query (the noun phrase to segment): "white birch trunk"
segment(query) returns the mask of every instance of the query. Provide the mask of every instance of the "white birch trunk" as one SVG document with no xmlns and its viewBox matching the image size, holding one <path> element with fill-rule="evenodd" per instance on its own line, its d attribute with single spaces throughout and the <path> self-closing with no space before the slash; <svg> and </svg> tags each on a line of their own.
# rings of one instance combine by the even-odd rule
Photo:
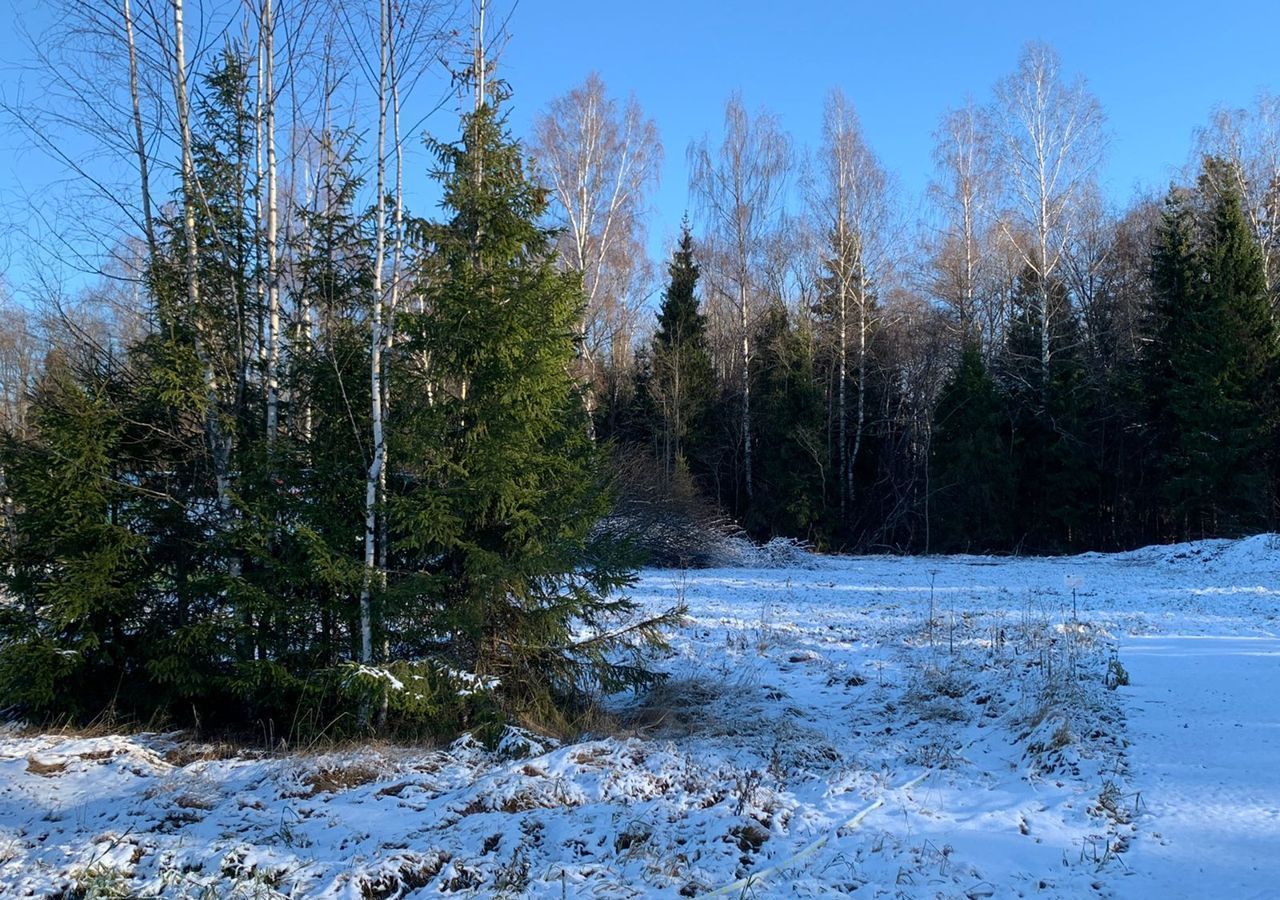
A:
<svg viewBox="0 0 1280 900">
<path fill-rule="evenodd" d="M 276 94 L 274 84 L 274 41 L 275 17 L 272 0 L 263 0 L 261 25 L 263 37 L 263 90 L 265 105 L 265 120 L 267 199 L 266 220 L 266 287 L 267 301 L 266 370 L 267 390 L 266 435 L 268 445 L 273 445 L 277 436 L 279 420 L 280 308 L 278 241 L 278 201 L 276 143 Z"/>
<path fill-rule="evenodd" d="M 137 56 L 132 14 L 130 0 L 123 0 L 122 11 L 128 53 L 130 96 L 134 128 L 135 150 L 138 160 L 139 178 L 144 230 L 151 265 L 153 270 L 157 264 L 159 256 L 153 218 L 149 182 L 149 168 L 141 110 Z"/>
<path fill-rule="evenodd" d="M 369 665 L 373 658 L 372 612 L 372 589 L 377 567 L 378 497 L 385 459 L 385 439 L 383 427 L 383 315 L 384 311 L 383 276 L 386 248 L 386 171 L 385 150 L 387 110 L 389 21 L 388 0 L 380 0 L 378 109 L 378 126 L 376 148 L 375 256 L 373 270 L 370 361 L 372 447 L 371 461 L 366 480 L 364 560 L 364 572 L 360 601 L 360 653 L 362 662 Z"/>
</svg>

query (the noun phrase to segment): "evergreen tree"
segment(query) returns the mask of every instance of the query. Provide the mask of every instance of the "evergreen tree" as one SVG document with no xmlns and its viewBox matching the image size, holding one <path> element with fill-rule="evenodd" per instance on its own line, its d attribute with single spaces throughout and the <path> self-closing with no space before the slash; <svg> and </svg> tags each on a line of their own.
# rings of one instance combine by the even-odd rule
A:
<svg viewBox="0 0 1280 900">
<path fill-rule="evenodd" d="M 1008 341 L 1000 360 L 1000 376 L 1010 408 L 1011 456 L 1014 466 L 1015 496 L 1012 536 L 1019 545 L 1046 552 L 1060 552 L 1083 544 L 1100 491 L 1099 473 L 1092 440 L 1094 396 L 1086 376 L 1079 322 L 1065 284 L 1055 278 L 1043 291 L 1038 284 L 1040 276 L 1029 266 L 1022 271 L 1013 296 L 1014 316 Z M 1043 367 L 1042 314 L 1040 303 L 1049 302 L 1049 368 Z"/>
<path fill-rule="evenodd" d="M 632 582 L 632 556 L 616 540 L 592 527 L 609 506 L 597 448 L 588 435 L 579 384 L 572 378 L 575 327 L 584 302 L 579 275 L 556 270 L 550 233 L 536 224 L 546 210 L 546 194 L 529 180 L 522 154 L 493 107 L 486 105 L 466 117 L 460 144 L 436 144 L 448 221 L 429 229 L 435 276 L 425 284 L 424 313 L 410 326 L 415 340 L 407 349 L 429 352 L 433 402 L 413 402 L 428 390 L 400 389 L 409 402 L 401 408 L 393 435 L 394 459 L 407 461 L 391 498 L 398 564 L 421 572 L 398 587 L 387 616 L 401 615 L 402 640 L 425 622 L 420 648 L 447 667 L 496 682 L 506 708 L 536 713 L 545 723 L 576 708 L 589 692 L 643 684 L 652 677 L 644 668 L 617 656 L 619 650 L 659 640 L 659 630 L 679 613 L 631 622 L 634 605 L 617 592 Z M 582 627 L 595 631 L 595 637 L 576 637 Z"/>
<path fill-rule="evenodd" d="M 1007 418 L 1003 401 L 977 347 L 969 346 L 962 353 L 959 364 L 939 395 L 934 415 L 931 444 L 930 549 L 946 552 L 979 552 L 1005 549 L 1010 545 L 1013 514 L 1014 483 L 1007 439 Z"/>
<path fill-rule="evenodd" d="M 756 353 L 752 360 L 752 389 L 756 398 L 759 481 L 745 520 L 750 533 L 761 538 L 783 535 L 800 537 L 824 546 L 830 542 L 822 473 L 826 450 L 823 437 L 824 407 L 822 394 L 814 375 L 812 343 L 792 325 L 786 307 L 775 301 L 762 316 L 755 333 Z"/>
<path fill-rule="evenodd" d="M 698 453 L 700 440 L 705 441 L 703 418 L 715 391 L 714 377 L 707 345 L 705 316 L 700 312 L 696 291 L 700 270 L 694 256 L 693 240 L 687 219 L 683 223 L 679 244 L 668 267 L 669 281 L 658 314 L 658 328 L 649 357 L 648 375 L 644 383 L 645 403 L 658 420 L 658 448 L 668 479 Z"/>
<path fill-rule="evenodd" d="M 1167 539 L 1180 533 L 1171 516 L 1167 486 L 1174 467 L 1174 459 L 1181 429 L 1175 417 L 1172 402 L 1181 367 L 1195 354 L 1190 340 L 1195 298 L 1200 289 L 1199 239 L 1195 212 L 1189 191 L 1173 188 L 1167 195 L 1151 258 L 1152 299 L 1144 324 L 1149 339 L 1141 363 L 1141 376 L 1144 389 L 1144 423 L 1153 478 L 1143 491 L 1144 504 L 1162 525 L 1158 526 L 1157 537 Z"/>
<path fill-rule="evenodd" d="M 1158 311 L 1149 367 L 1155 414 L 1169 421 L 1161 450 L 1162 493 L 1173 529 L 1184 538 L 1239 533 L 1263 527 L 1270 513 L 1270 446 L 1275 427 L 1276 336 L 1265 288 L 1262 255 L 1242 213 L 1239 196 L 1223 177 L 1214 177 L 1213 169 L 1228 164 L 1209 158 L 1200 186 L 1205 217 L 1198 240 L 1193 246 L 1189 212 L 1172 197 L 1152 261 Z"/>
<path fill-rule="evenodd" d="M 0 608 L 0 689 L 7 702 L 31 714 L 94 714 L 117 703 L 128 709 L 147 675 L 130 651 L 148 621 L 139 586 L 145 540 L 128 529 L 124 486 L 115 481 L 113 459 L 124 427 L 103 397 L 83 390 L 64 358 L 53 360 L 37 389 L 32 406 L 29 441 L 7 440 L 0 451 L 15 499 L 14 543 L 0 561 L 13 601 Z"/>
<path fill-rule="evenodd" d="M 617 592 L 632 581 L 632 556 L 624 541 L 595 526 L 610 501 L 572 367 L 582 294 L 578 276 L 557 272 L 549 233 L 536 226 L 546 199 L 527 179 L 520 151 L 488 107 L 467 118 L 462 143 L 438 147 L 449 222 L 420 228 L 431 254 L 418 313 L 404 317 L 393 375 L 395 468 L 387 477 L 388 582 L 376 585 L 376 665 L 359 665 L 363 503 L 368 458 L 369 218 L 352 210 L 358 184 L 347 157 L 328 159 L 324 203 L 305 218 L 290 285 L 299 314 L 281 373 L 284 427 L 272 442 L 264 431 L 265 377 L 260 369 L 255 226 L 247 212 L 244 69 L 232 54 L 223 58 L 207 85 L 196 159 L 203 194 L 194 221 L 202 288 L 198 303 L 185 302 L 182 223 L 162 223 L 156 264 L 148 275 L 157 327 L 120 356 L 90 348 L 48 367 L 24 433 L 4 436 L 0 458 L 15 515 L 0 570 L 10 602 L 0 613 L 0 689 L 26 715 L 89 718 L 109 708 L 144 721 L 165 714 L 181 724 L 298 736 L 351 733 L 374 723 L 406 737 L 480 728 L 491 737 L 510 712 L 560 727 L 597 692 L 651 681 L 640 654 L 680 612 L 636 620 L 632 603 Z"/>
<path fill-rule="evenodd" d="M 669 281 L 657 316 L 658 330 L 655 336 L 655 344 L 662 347 L 669 347 L 688 342 L 698 346 L 705 346 L 705 317 L 701 314 L 696 293 L 700 272 L 694 253 L 693 238 L 687 216 L 682 222 L 680 239 L 668 267 Z"/>
</svg>

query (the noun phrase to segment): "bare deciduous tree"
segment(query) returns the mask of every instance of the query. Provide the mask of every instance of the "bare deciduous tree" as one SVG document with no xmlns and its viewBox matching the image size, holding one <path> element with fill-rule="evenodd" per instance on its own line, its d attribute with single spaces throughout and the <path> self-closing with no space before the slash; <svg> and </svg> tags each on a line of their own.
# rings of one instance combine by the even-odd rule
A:
<svg viewBox="0 0 1280 900">
<path fill-rule="evenodd" d="M 845 508 L 854 495 L 854 469 L 862 444 L 866 420 L 866 386 L 870 344 L 877 317 L 875 298 L 876 283 L 886 274 L 888 260 L 885 245 L 890 205 L 887 200 L 888 176 L 865 142 L 856 111 L 838 88 L 828 95 L 824 114 L 822 143 L 817 164 L 817 180 L 810 195 L 810 208 L 826 240 L 822 243 L 826 274 L 823 300 L 835 357 L 835 396 L 841 507 Z M 851 437 L 847 392 L 850 349 L 857 380 Z"/>
<path fill-rule="evenodd" d="M 757 280 L 766 253 L 783 213 L 787 175 L 792 159 L 791 143 L 773 114 L 762 112 L 750 116 L 739 94 L 733 94 L 726 103 L 724 137 L 714 152 L 707 138 L 689 146 L 690 186 L 704 225 L 704 240 L 712 252 L 707 254 L 710 286 L 719 298 L 729 301 L 737 315 L 741 397 L 741 433 L 743 445 L 745 490 L 749 499 L 754 493 L 752 464 L 750 374 L 752 313 L 759 287 Z"/>
<path fill-rule="evenodd" d="M 1103 153 L 1103 112 L 1081 77 L 1067 83 L 1063 78 L 1057 53 L 1043 43 L 1031 43 L 1022 51 L 1016 71 L 996 85 L 996 108 L 1003 145 L 1008 210 L 1002 221 L 1004 233 L 1016 249 L 1023 265 L 1036 276 L 1040 340 L 1041 385 L 1047 385 L 1051 351 L 1051 320 L 1050 281 L 1057 271 L 1072 234 L 1076 209 L 1090 184 Z"/>
<path fill-rule="evenodd" d="M 33 320 L 30 312 L 8 298 L 0 283 L 0 435 L 9 435 L 20 438 L 25 437 L 28 397 L 39 367 L 41 346 L 33 327 Z M 14 505 L 8 490 L 4 466 L 0 461 L 0 518 L 4 526 L 4 540 L 11 544 L 15 540 Z"/>
<path fill-rule="evenodd" d="M 978 338 L 980 304 L 987 260 L 986 245 L 996 187 L 996 163 L 988 112 L 969 101 L 964 106 L 947 112 L 935 134 L 934 158 L 938 175 L 929 187 L 929 195 L 941 218 L 938 241 L 930 262 L 932 293 L 952 310 L 962 343 Z"/>
<path fill-rule="evenodd" d="M 559 247 L 561 264 L 582 274 L 586 304 L 579 335 L 590 404 L 600 378 L 599 367 L 606 358 L 616 366 L 627 359 L 643 292 L 637 289 L 638 277 L 647 270 L 644 252 L 646 195 L 657 183 L 663 150 L 655 122 L 645 117 L 634 96 L 623 107 L 607 95 L 603 81 L 593 72 L 583 83 L 552 102 L 533 124 L 531 151 L 539 175 L 549 186 L 555 212 L 563 229 Z"/>
</svg>

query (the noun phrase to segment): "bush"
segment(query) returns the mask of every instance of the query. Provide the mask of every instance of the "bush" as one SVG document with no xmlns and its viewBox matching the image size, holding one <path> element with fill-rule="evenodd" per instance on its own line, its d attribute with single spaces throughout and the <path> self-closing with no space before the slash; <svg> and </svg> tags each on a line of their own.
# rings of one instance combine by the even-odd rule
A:
<svg viewBox="0 0 1280 900">
<path fill-rule="evenodd" d="M 612 475 L 615 498 L 610 515 L 601 523 L 600 528 L 629 538 L 644 555 L 647 563 L 654 566 L 701 568 L 725 563 L 727 538 L 741 533 L 739 528 L 700 492 L 686 468 L 681 463 L 668 475 L 648 451 L 634 444 L 613 447 L 608 464 Z"/>
</svg>

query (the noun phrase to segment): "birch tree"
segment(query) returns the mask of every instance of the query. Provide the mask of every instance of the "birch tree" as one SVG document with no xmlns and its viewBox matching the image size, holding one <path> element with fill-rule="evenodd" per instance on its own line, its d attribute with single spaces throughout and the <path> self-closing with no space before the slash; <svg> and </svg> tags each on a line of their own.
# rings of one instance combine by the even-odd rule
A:
<svg viewBox="0 0 1280 900">
<path fill-rule="evenodd" d="M 867 145 L 855 110 L 838 88 L 828 95 L 824 114 L 822 143 L 817 160 L 817 179 L 811 190 L 810 209 L 824 238 L 823 246 L 824 287 L 821 303 L 829 329 L 835 360 L 835 394 L 838 468 L 842 511 L 854 495 L 854 470 L 862 444 L 867 414 L 866 391 L 870 345 L 876 322 L 875 284 L 884 277 L 887 259 L 884 244 L 889 206 L 887 200 L 888 176 Z M 850 364 L 856 377 L 856 395 L 851 416 L 847 394 Z"/>
<path fill-rule="evenodd" d="M 267 303 L 266 320 L 266 437 L 269 446 L 274 444 L 279 427 L 280 384 L 279 378 L 281 327 L 278 224 L 279 220 L 276 145 L 276 121 L 277 93 L 275 85 L 275 38 L 276 18 L 273 0 L 261 0 L 259 25 L 261 48 L 261 101 L 264 109 L 263 134 L 265 141 L 266 169 L 265 240 L 266 258 L 265 287 Z"/>
<path fill-rule="evenodd" d="M 386 458 L 386 446 L 383 417 L 383 387 L 384 309 L 385 302 L 383 278 L 387 241 L 386 193 L 386 149 L 389 85 L 391 12 L 389 0 L 379 0 L 377 108 L 377 127 L 375 143 L 375 198 L 374 229 L 375 250 L 372 271 L 370 343 L 370 415 L 372 444 L 366 481 L 364 551 L 364 575 L 360 598 L 360 659 L 367 664 L 373 660 L 372 614 L 372 592 L 377 562 L 376 543 L 378 532 L 378 494 Z"/>
<path fill-rule="evenodd" d="M 134 132 L 134 149 L 137 157 L 139 190 L 142 213 L 142 224 L 147 244 L 149 262 L 154 270 L 159 254 L 156 237 L 150 190 L 149 162 L 142 108 L 137 43 L 130 0 L 122 0 L 122 21 L 127 49 L 130 103 Z"/>
<path fill-rule="evenodd" d="M 582 84 L 555 100 L 533 121 L 531 153 L 540 175 L 550 189 L 554 214 L 563 229 L 558 248 L 563 266 L 582 274 L 586 305 L 579 327 L 581 356 L 588 386 L 589 409 L 594 403 L 594 390 L 599 381 L 599 368 L 607 357 L 618 363 L 626 357 L 639 306 L 635 282 L 644 265 L 646 194 L 657 184 L 663 151 L 656 124 L 644 115 L 634 96 L 622 106 L 608 95 L 599 74 L 591 73 Z"/>
<path fill-rule="evenodd" d="M 6 295 L 3 284 L 0 282 L 0 434 L 19 439 L 25 436 L 29 393 L 34 384 L 39 367 L 40 345 L 32 326 L 31 316 Z M 12 547 L 15 541 L 15 508 L 8 486 L 4 464 L 0 459 L 0 520 L 3 524 L 3 541 Z"/>
<path fill-rule="evenodd" d="M 690 168 L 690 190 L 702 220 L 706 242 L 711 246 L 711 284 L 736 312 L 741 418 L 745 488 L 748 501 L 754 494 L 750 373 L 753 308 L 759 289 L 756 276 L 783 213 L 787 173 L 793 158 L 790 140 L 774 115 L 763 111 L 752 117 L 737 93 L 726 102 L 723 139 L 717 149 L 706 138 L 690 146 L 688 153 Z"/>
<path fill-rule="evenodd" d="M 1264 255 L 1266 286 L 1273 303 L 1277 302 L 1280 283 L 1280 95 L 1263 92 L 1249 108 L 1219 108 L 1214 111 L 1208 125 L 1196 133 L 1196 145 L 1199 157 L 1210 156 L 1222 158 L 1233 164 L 1229 168 L 1208 170 L 1223 179 L 1228 179 L 1233 183 L 1214 185 L 1219 191 L 1230 186 L 1240 195 L 1243 212 Z"/>
<path fill-rule="evenodd" d="M 953 311 L 961 344 L 979 339 L 981 295 L 988 265 L 986 240 L 996 198 L 996 162 L 989 113 L 971 101 L 946 113 L 934 136 L 934 156 L 936 175 L 929 188 L 929 195 L 940 215 L 938 240 L 930 263 L 932 292 Z"/>
<path fill-rule="evenodd" d="M 997 112 L 1001 136 L 1008 208 L 1001 226 L 1028 271 L 1035 275 L 1040 338 L 1039 363 L 1042 390 L 1048 387 L 1053 313 L 1049 293 L 1075 226 L 1075 210 L 1088 188 L 1103 154 L 1103 112 L 1082 78 L 1065 81 L 1056 51 L 1043 43 L 1030 43 L 1023 49 L 1016 71 L 996 84 Z"/>
<path fill-rule="evenodd" d="M 384 583 L 388 535 L 383 511 L 388 467 L 386 420 L 391 401 L 386 369 L 395 335 L 394 318 L 404 270 L 403 137 L 400 126 L 401 102 L 422 70 L 406 66 L 407 61 L 420 63 L 438 51 L 442 40 L 441 15 L 447 11 L 442 3 L 423 3 L 403 8 L 392 0 L 379 0 L 375 23 L 359 18 L 359 11 L 343 8 L 341 22 L 355 57 L 372 86 L 375 103 L 373 245 L 369 307 L 370 446 L 365 488 L 364 572 L 359 602 L 361 662 L 373 661 L 373 593 L 376 583 Z M 371 63 L 363 49 L 371 42 L 378 49 Z M 389 157 L 394 160 L 394 170 L 389 172 Z"/>
<path fill-rule="evenodd" d="M 28 36 L 31 63 L 24 75 L 34 90 L 0 99 L 0 116 L 60 173 L 56 190 L 46 189 L 33 194 L 32 204 L 39 212 L 29 221 L 27 252 L 40 258 L 41 272 L 73 271 L 112 277 L 141 278 L 142 272 L 135 266 L 122 272 L 115 264 L 150 261 L 150 255 L 118 254 L 134 237 L 145 236 L 153 246 L 156 206 L 152 192 L 158 180 L 157 153 L 177 147 L 172 115 L 172 19 L 169 0 L 115 0 L 99 4 L 86 0 L 55 0 L 45 29 Z"/>
</svg>

